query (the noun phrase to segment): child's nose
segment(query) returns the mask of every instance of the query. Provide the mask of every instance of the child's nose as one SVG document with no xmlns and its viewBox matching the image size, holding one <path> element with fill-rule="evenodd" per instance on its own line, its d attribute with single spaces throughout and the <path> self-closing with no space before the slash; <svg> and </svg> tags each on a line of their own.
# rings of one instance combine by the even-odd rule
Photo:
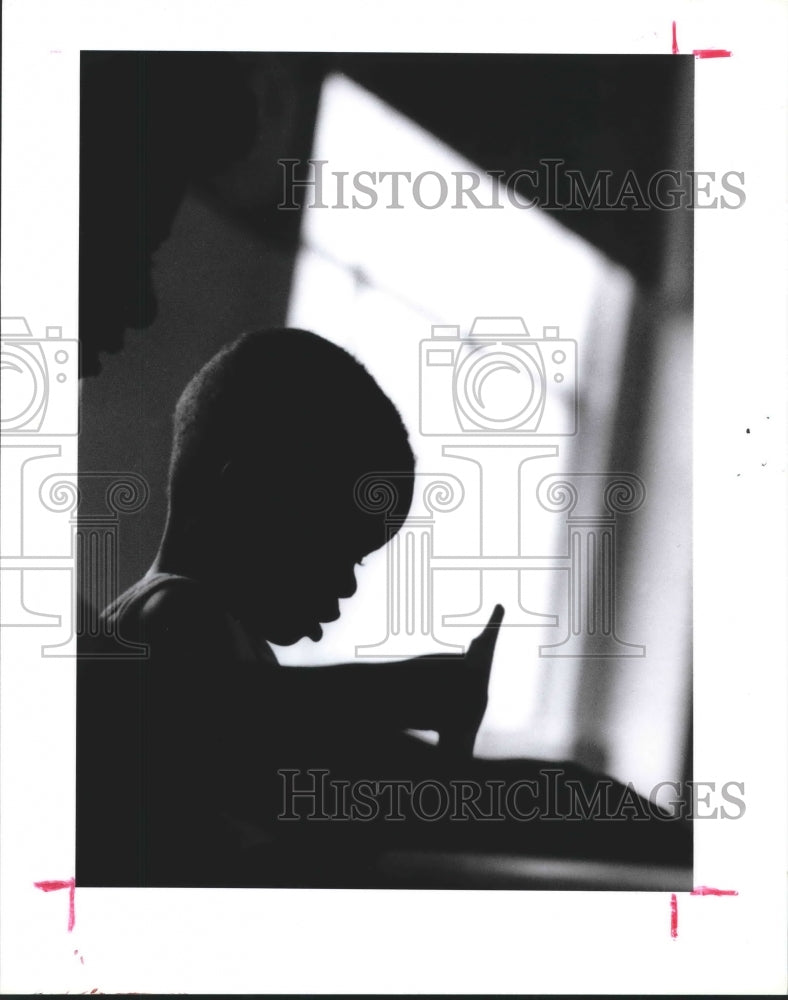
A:
<svg viewBox="0 0 788 1000">
<path fill-rule="evenodd" d="M 349 598 L 355 594 L 357 587 L 357 583 L 354 570 L 352 569 L 343 575 L 338 584 L 337 596 L 340 598 Z"/>
</svg>

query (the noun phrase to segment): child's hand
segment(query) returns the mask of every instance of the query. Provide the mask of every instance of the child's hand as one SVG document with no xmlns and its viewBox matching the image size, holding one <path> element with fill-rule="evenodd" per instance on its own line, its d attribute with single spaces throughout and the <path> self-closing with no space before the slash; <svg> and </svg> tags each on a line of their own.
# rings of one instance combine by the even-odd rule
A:
<svg viewBox="0 0 788 1000">
<path fill-rule="evenodd" d="M 472 642 L 456 668 L 456 688 L 449 695 L 448 715 L 450 721 L 439 732 L 439 748 L 455 756 L 472 757 L 475 739 L 487 706 L 489 677 L 499 630 L 505 613 L 502 605 L 496 605 L 485 628 Z"/>
</svg>

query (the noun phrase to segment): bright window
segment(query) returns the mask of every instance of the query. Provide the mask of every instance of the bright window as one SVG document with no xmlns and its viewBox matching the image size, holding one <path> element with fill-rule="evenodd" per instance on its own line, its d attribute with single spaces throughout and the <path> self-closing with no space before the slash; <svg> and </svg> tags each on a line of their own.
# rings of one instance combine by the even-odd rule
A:
<svg viewBox="0 0 788 1000">
<path fill-rule="evenodd" d="M 474 171 L 483 178 L 475 193 L 484 205 L 500 200 L 501 209 L 451 208 L 453 191 L 443 206 L 430 211 L 401 196 L 402 209 L 391 208 L 390 184 L 378 184 L 379 204 L 367 210 L 307 206 L 288 322 L 315 331 L 348 348 L 364 362 L 401 411 L 411 436 L 419 474 L 457 477 L 465 494 L 456 510 L 434 514 L 431 633 L 421 641 L 420 652 L 437 651 L 436 641 L 465 645 L 477 631 L 457 623 L 457 616 L 472 616 L 481 599 L 487 615 L 497 599 L 507 604 L 507 626 L 498 642 L 487 713 L 477 745 L 479 754 L 566 754 L 572 746 L 580 661 L 541 658 L 539 647 L 559 641 L 566 621 L 567 573 L 550 559 L 566 552 L 566 521 L 536 503 L 537 485 L 546 476 L 568 471 L 606 472 L 626 335 L 635 291 L 633 277 L 537 208 L 515 208 L 491 179 L 437 139 L 346 78 L 333 75 L 324 84 L 312 159 L 326 161 L 321 170 L 323 204 L 350 203 L 352 178 L 361 171 L 435 172 L 450 180 L 459 171 Z M 476 317 L 520 317 L 535 343 L 545 345 L 545 328 L 558 327 L 558 339 L 577 343 L 577 383 L 546 386 L 556 407 L 567 409 L 577 400 L 576 436 L 527 435 L 471 435 L 452 422 L 451 379 L 460 362 L 460 349 Z M 307 641 L 280 653 L 283 661 L 312 663 L 348 660 L 386 637 L 391 553 L 374 553 L 359 572 L 359 589 L 317 647 Z M 445 350 L 446 371 L 424 365 L 433 326 L 458 326 L 460 338 Z M 524 374 L 491 364 L 486 385 L 488 403 Z M 524 570 L 480 566 L 482 557 L 544 557 L 544 564 Z M 425 407 L 443 409 L 427 434 L 423 433 Z M 508 484 L 497 496 L 489 477 Z M 471 443 L 477 447 L 458 459 L 455 451 Z M 425 181 L 423 201 L 437 200 L 428 188 Z M 550 364 L 545 347 L 532 348 Z M 338 199 L 337 174 L 344 186 Z"/>
</svg>

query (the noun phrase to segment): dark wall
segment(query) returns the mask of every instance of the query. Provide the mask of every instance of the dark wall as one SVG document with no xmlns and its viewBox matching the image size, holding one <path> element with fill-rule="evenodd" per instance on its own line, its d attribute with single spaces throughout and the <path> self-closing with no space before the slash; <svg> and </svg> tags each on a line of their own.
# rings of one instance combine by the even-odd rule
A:
<svg viewBox="0 0 788 1000">
<path fill-rule="evenodd" d="M 134 471 L 146 478 L 152 490 L 147 508 L 131 516 L 135 524 L 121 525 L 120 584 L 124 589 L 146 571 L 156 551 L 166 509 L 164 495 L 170 443 L 170 422 L 175 403 L 191 375 L 225 343 L 247 329 L 283 325 L 286 315 L 294 253 L 232 226 L 209 204 L 190 194 L 184 202 L 170 239 L 157 254 L 154 275 L 159 294 L 159 315 L 151 327 L 143 332 L 128 332 L 123 352 L 107 358 L 101 375 L 83 382 L 81 402 L 80 471 Z"/>
<path fill-rule="evenodd" d="M 90 175 L 96 183 L 83 186 L 81 212 L 80 314 L 99 340 L 115 353 L 101 353 L 102 372 L 81 383 L 80 472 L 136 472 L 148 481 L 151 496 L 145 508 L 127 518 L 119 526 L 119 586 L 124 589 L 145 573 L 155 554 L 166 514 L 166 483 L 173 407 L 188 380 L 219 348 L 245 330 L 285 324 L 298 240 L 298 212 L 278 212 L 279 176 L 276 157 L 309 157 L 320 81 L 297 57 L 237 58 L 247 84 L 254 94 L 257 116 L 251 148 L 217 174 L 183 172 L 174 217 L 151 214 L 160 201 L 157 143 L 168 149 L 172 139 L 161 125 L 146 131 L 144 145 L 135 141 L 163 102 L 177 115 L 192 94 L 170 88 L 183 55 L 171 54 L 165 81 L 149 86 L 142 96 L 128 85 L 129 70 L 121 68 L 122 87 L 117 101 L 94 101 L 101 111 L 83 120 L 83 162 L 91 157 Z M 144 330 L 126 329 L 121 350 L 112 328 L 124 314 L 106 287 L 115 282 L 156 317 Z M 201 149 L 222 141 L 221 113 L 200 119 L 199 108 L 192 110 Z M 111 66 L 114 55 L 91 55 L 87 65 Z M 130 72 L 135 81 L 151 74 L 135 65 Z M 211 93 L 210 82 L 203 82 L 202 93 Z M 84 127 L 93 130 L 86 144 Z M 118 116 L 108 126 L 108 113 Z M 153 309 L 146 299 L 155 294 Z"/>
</svg>

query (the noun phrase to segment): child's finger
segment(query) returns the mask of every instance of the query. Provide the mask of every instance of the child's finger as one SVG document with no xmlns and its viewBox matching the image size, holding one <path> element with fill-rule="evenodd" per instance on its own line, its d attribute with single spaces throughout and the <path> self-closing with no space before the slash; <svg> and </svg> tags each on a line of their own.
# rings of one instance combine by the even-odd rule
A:
<svg viewBox="0 0 788 1000">
<path fill-rule="evenodd" d="M 494 644 L 505 613 L 503 606 L 497 603 L 480 637 L 489 642 L 490 640 Z"/>
<path fill-rule="evenodd" d="M 486 627 L 486 630 L 499 628 L 505 615 L 505 608 L 500 604 L 496 604 Z"/>
<path fill-rule="evenodd" d="M 475 650 L 483 650 L 491 657 L 496 645 L 498 634 L 505 612 L 503 605 L 497 604 L 494 609 L 486 626 L 480 635 L 476 637 L 472 644 Z"/>
</svg>

